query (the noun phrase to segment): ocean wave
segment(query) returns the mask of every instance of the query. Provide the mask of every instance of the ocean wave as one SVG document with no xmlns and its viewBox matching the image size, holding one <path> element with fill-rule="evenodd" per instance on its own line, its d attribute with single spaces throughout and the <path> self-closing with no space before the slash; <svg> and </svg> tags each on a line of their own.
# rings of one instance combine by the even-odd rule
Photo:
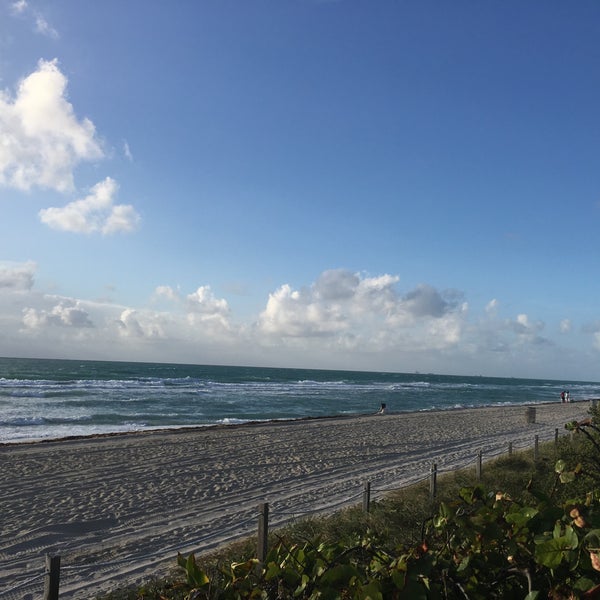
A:
<svg viewBox="0 0 600 600">
<path fill-rule="evenodd" d="M 246 423 L 250 420 L 246 419 L 232 418 L 226 418 L 228 417 L 221 419 L 217 420 L 218 425 L 219 424 L 228 425 L 241 424 Z"/>
<path fill-rule="evenodd" d="M 10 419 L 4 420 L 0 420 L 0 427 L 19 427 L 38 426 L 46 424 L 46 420 L 42 417 L 17 417 Z"/>
<path fill-rule="evenodd" d="M 69 425 L 93 420 L 88 415 L 80 415 L 78 416 L 49 417 L 39 416 L 21 416 L 0 420 L 0 427 L 23 427 Z"/>
</svg>

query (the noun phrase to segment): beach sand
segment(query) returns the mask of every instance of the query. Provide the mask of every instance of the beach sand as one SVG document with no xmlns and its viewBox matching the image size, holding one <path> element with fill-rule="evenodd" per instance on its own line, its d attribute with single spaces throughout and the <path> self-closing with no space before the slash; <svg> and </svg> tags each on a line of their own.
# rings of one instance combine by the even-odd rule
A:
<svg viewBox="0 0 600 600">
<path fill-rule="evenodd" d="M 86 598 L 140 580 L 174 565 L 177 552 L 207 551 L 246 535 L 255 535 L 259 503 L 269 502 L 271 527 L 311 513 L 326 512 L 361 502 L 363 481 L 370 481 L 374 499 L 389 490 L 427 478 L 432 462 L 443 472 L 474 463 L 480 449 L 485 460 L 507 452 L 509 441 L 515 450 L 533 446 L 536 434 L 540 441 L 553 440 L 556 427 L 563 436 L 565 422 L 587 417 L 589 402 L 536 405 L 536 423 L 527 423 L 525 406 L 314 419 L 140 433 L 27 444 L 0 445 L 0 598 L 38 598 L 43 587 L 44 555 L 61 554 L 61 598 Z"/>
</svg>

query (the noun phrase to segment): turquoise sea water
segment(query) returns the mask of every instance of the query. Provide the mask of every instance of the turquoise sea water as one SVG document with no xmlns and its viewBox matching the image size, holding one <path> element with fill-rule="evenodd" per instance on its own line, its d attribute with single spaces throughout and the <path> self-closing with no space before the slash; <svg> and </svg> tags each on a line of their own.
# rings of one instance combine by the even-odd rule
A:
<svg viewBox="0 0 600 600">
<path fill-rule="evenodd" d="M 217 366 L 0 358 L 0 442 L 13 442 L 155 428 L 238 423 L 257 420 L 289 419 L 341 415 L 373 413 L 385 402 L 390 412 L 415 411 L 510 404 L 525 404 L 560 400 L 560 391 L 568 389 L 574 401 L 600 397 L 600 383 L 586 382 L 453 376 L 439 375 Z"/>
</svg>

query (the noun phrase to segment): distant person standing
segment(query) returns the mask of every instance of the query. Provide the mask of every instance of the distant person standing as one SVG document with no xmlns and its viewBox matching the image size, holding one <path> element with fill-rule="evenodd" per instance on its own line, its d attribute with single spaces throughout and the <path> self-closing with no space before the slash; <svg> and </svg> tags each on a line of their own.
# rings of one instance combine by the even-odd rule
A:
<svg viewBox="0 0 600 600">
<path fill-rule="evenodd" d="M 563 390 L 561 393 L 560 398 L 561 396 L 561 403 L 565 403 L 566 401 L 566 392 Z"/>
<path fill-rule="evenodd" d="M 570 396 L 570 392 L 567 390 L 565 394 L 565 400 L 567 403 L 571 402 Z"/>
</svg>

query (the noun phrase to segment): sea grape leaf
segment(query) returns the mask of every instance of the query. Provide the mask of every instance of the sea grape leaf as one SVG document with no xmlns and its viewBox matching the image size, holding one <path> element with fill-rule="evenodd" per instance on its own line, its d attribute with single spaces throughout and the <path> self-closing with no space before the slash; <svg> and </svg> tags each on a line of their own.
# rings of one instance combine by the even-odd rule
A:
<svg viewBox="0 0 600 600">
<path fill-rule="evenodd" d="M 310 581 L 310 577 L 306 574 L 303 574 L 300 583 L 294 592 L 294 596 L 297 597 L 302 595 Z"/>
<path fill-rule="evenodd" d="M 397 589 L 401 590 L 404 589 L 406 582 L 406 571 L 394 570 L 391 575 L 392 580 Z"/>
<path fill-rule="evenodd" d="M 457 572 L 460 572 L 468 568 L 471 558 L 470 556 L 467 556 L 462 559 L 457 569 Z"/>
<path fill-rule="evenodd" d="M 569 526 L 570 531 L 565 535 L 548 540 L 537 544 L 535 551 L 535 557 L 538 563 L 551 569 L 557 568 L 564 559 L 568 561 L 570 552 L 574 550 L 578 544 L 578 538 Z"/>
<path fill-rule="evenodd" d="M 505 520 L 509 523 L 511 523 L 521 527 L 525 526 L 527 523 L 529 521 L 539 513 L 537 509 L 533 507 L 526 506 L 518 510 L 509 512 L 505 517 Z"/>
<path fill-rule="evenodd" d="M 562 459 L 559 459 L 555 464 L 555 472 L 559 474 L 564 472 L 566 470 L 567 466 L 566 461 Z"/>
<path fill-rule="evenodd" d="M 351 565 L 345 564 L 341 564 L 331 568 L 325 572 L 321 578 L 321 583 L 328 585 L 336 585 L 350 581 L 351 578 L 360 575 L 356 568 Z"/>
<path fill-rule="evenodd" d="M 196 588 L 201 587 L 209 583 L 209 579 L 207 575 L 198 566 L 195 559 L 195 555 L 191 553 L 185 562 L 185 569 L 186 571 L 188 584 Z"/>
<path fill-rule="evenodd" d="M 561 472 L 559 478 L 561 483 L 565 484 L 568 483 L 572 483 L 575 479 L 576 476 L 574 471 L 570 471 L 566 472 Z"/>
<path fill-rule="evenodd" d="M 596 551 L 596 552 L 600 551 L 600 529 L 594 529 L 586 533 L 588 534 L 584 537 L 584 541 L 586 548 L 590 551 Z"/>
<path fill-rule="evenodd" d="M 581 592 L 585 592 L 593 589 L 597 585 L 593 580 L 586 577 L 581 577 L 575 582 L 574 589 Z"/>
<path fill-rule="evenodd" d="M 376 581 L 371 581 L 366 585 L 361 588 L 359 592 L 355 597 L 359 600 L 383 600 L 383 595 L 382 595 L 379 583 Z"/>
</svg>

